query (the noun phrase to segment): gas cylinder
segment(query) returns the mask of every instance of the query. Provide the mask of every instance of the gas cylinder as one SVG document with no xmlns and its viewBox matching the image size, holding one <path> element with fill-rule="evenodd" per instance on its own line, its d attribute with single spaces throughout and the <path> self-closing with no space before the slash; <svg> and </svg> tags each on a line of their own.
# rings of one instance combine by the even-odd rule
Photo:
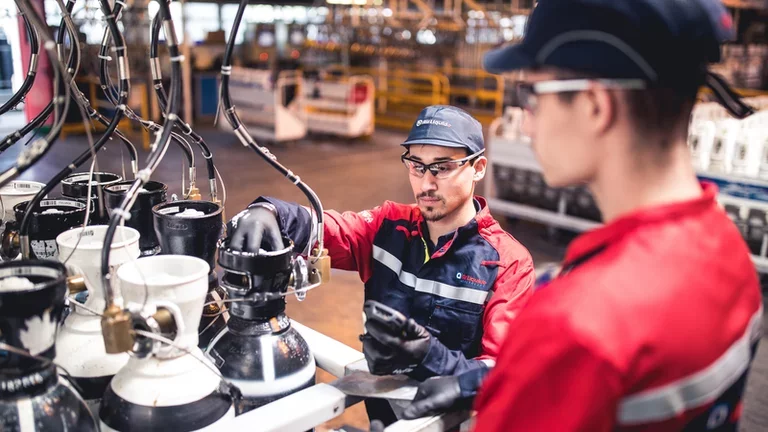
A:
<svg viewBox="0 0 768 432">
<path fill-rule="evenodd" d="M 87 198 L 89 182 L 91 185 L 91 194 L 92 204 L 94 211 L 91 215 L 89 224 L 94 225 L 108 223 L 109 217 L 106 208 L 106 203 L 100 200 L 100 196 L 103 197 L 103 188 L 100 195 L 98 189 L 120 182 L 123 178 L 116 174 L 104 172 L 95 172 L 91 175 L 90 171 L 72 174 L 63 179 L 61 183 L 62 187 L 62 194 L 66 197 L 74 198 L 85 201 Z"/>
<path fill-rule="evenodd" d="M 25 260 L 0 263 L 0 343 L 28 353 L 31 358 L 0 346 L 0 431 L 98 431 L 94 418 L 83 400 L 66 379 L 59 376 L 52 360 L 56 355 L 55 337 L 60 317 L 65 307 L 66 283 L 66 273 L 64 265 L 53 261 L 38 261 Z"/>
<path fill-rule="evenodd" d="M 221 285 L 228 293 L 230 318 L 226 327 L 215 336 L 205 353 L 219 369 L 225 378 L 241 390 L 243 397 L 237 405 L 238 415 L 315 384 L 315 361 L 306 342 L 292 326 L 285 312 L 285 295 L 290 285 L 299 286 L 307 279 L 307 267 L 302 257 L 293 257 L 293 243 L 285 238 L 286 249 L 256 254 L 229 249 L 228 239 L 219 244 L 219 264 L 224 270 Z"/>
<path fill-rule="evenodd" d="M 226 296 L 225 291 L 218 285 L 218 277 L 215 271 L 216 248 L 223 231 L 222 207 L 218 204 L 209 201 L 193 200 L 184 200 L 158 204 L 152 209 L 154 216 L 154 226 L 163 254 L 172 254 L 192 256 L 203 259 L 209 266 L 211 270 L 208 276 L 209 287 L 203 317 L 200 321 L 199 347 L 204 350 L 210 341 L 226 324 L 228 313 L 224 311 L 223 301 Z"/>
<path fill-rule="evenodd" d="M 63 233 L 56 238 L 60 253 L 59 258 L 78 269 L 84 277 L 88 296 L 83 308 L 73 304 L 71 313 L 67 316 L 57 336 L 57 353 L 56 362 L 66 368 L 81 389 L 82 394 L 92 411 L 96 414 L 102 396 L 110 380 L 128 361 L 128 354 L 107 354 L 104 345 L 101 326 L 101 317 L 89 311 L 101 313 L 105 308 L 105 300 L 101 280 L 101 254 L 107 226 L 100 225 L 76 228 Z M 115 268 L 126 262 L 137 259 L 139 255 L 139 232 L 132 228 L 118 226 L 113 239 L 110 257 L 110 267 Z"/>
<path fill-rule="evenodd" d="M 124 264 L 116 271 L 121 291 L 128 310 L 139 311 L 142 315 L 157 317 L 156 313 L 161 307 L 169 311 L 169 318 L 162 320 L 155 318 L 147 321 L 155 323 L 155 331 L 173 341 L 172 345 L 138 335 L 129 361 L 115 376 L 104 395 L 99 413 L 102 431 L 189 431 L 212 430 L 236 415 L 229 388 L 198 347 L 198 327 L 207 291 L 207 277 L 209 270 L 207 263 L 199 258 L 179 255 L 157 255 Z"/>
<path fill-rule="evenodd" d="M 58 255 L 58 249 L 56 243 L 56 236 L 78 225 L 82 225 L 85 219 L 86 209 L 86 203 L 67 198 L 42 200 L 37 208 L 32 210 L 31 221 L 27 235 L 29 236 L 31 258 L 44 259 L 56 259 Z M 3 255 L 12 257 L 18 254 L 18 248 L 10 245 L 14 236 L 18 236 L 18 226 L 9 222 L 3 234 Z M 19 225 L 23 218 L 30 201 L 25 201 L 14 206 L 14 212 Z M 9 244 L 9 249 L 4 248 Z"/>
<path fill-rule="evenodd" d="M 2 223 L 0 223 L 0 231 L 4 230 L 6 221 L 15 221 L 14 206 L 25 201 L 31 200 L 45 185 L 42 183 L 31 181 L 20 181 L 16 180 L 9 183 L 0 189 L 0 215 L 2 215 Z"/>
<path fill-rule="evenodd" d="M 167 200 L 167 185 L 156 181 L 148 181 L 139 191 L 135 202 L 130 211 L 131 216 L 124 224 L 140 232 L 140 242 L 141 256 L 148 256 L 157 254 L 160 250 L 160 244 L 154 229 L 152 208 L 156 205 L 163 203 Z M 131 187 L 133 181 L 125 181 L 113 184 L 104 188 L 107 210 L 111 218 L 112 210 L 121 206 L 127 190 Z"/>
</svg>

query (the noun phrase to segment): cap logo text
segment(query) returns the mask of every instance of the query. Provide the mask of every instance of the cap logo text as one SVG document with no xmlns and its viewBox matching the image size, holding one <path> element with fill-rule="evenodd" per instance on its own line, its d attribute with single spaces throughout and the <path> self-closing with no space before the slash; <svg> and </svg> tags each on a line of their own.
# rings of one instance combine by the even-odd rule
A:
<svg viewBox="0 0 768 432">
<path fill-rule="evenodd" d="M 427 119 L 423 120 L 419 120 L 415 123 L 417 127 L 424 125 L 430 124 L 448 127 L 450 128 L 451 124 L 447 122 L 433 119 Z"/>
</svg>

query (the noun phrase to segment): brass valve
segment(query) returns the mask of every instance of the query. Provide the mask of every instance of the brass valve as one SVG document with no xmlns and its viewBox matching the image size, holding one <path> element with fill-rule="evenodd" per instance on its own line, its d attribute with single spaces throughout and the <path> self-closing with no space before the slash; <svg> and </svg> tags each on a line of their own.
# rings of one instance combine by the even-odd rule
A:
<svg viewBox="0 0 768 432">
<path fill-rule="evenodd" d="M 192 185 L 189 190 L 188 199 L 191 200 L 201 200 L 202 196 L 199 189 L 194 185 Z"/>
<path fill-rule="evenodd" d="M 6 225 L 6 229 L 2 234 L 2 238 L 0 248 L 0 256 L 7 261 L 13 259 L 19 255 L 21 249 L 19 232 L 13 227 L 11 221 Z"/>
<path fill-rule="evenodd" d="M 316 247 L 307 261 L 310 271 L 311 282 L 315 283 L 319 282 L 324 284 L 330 282 L 331 276 L 331 260 L 328 254 L 328 249 L 323 249 L 321 253 Z"/>
<path fill-rule="evenodd" d="M 165 308 L 160 308 L 151 316 L 156 322 L 161 334 L 171 334 L 176 332 L 177 328 L 175 319 L 171 311 Z"/>
<path fill-rule="evenodd" d="M 101 322 L 103 336 L 105 348 L 108 354 L 115 354 L 129 351 L 133 348 L 134 340 L 132 329 L 132 321 L 130 313 L 121 309 L 112 303 L 107 308 L 104 313 Z"/>
<path fill-rule="evenodd" d="M 84 276 L 80 275 L 75 275 L 73 276 L 69 276 L 66 281 L 68 290 L 69 290 L 70 294 L 76 294 L 87 290 Z"/>
</svg>

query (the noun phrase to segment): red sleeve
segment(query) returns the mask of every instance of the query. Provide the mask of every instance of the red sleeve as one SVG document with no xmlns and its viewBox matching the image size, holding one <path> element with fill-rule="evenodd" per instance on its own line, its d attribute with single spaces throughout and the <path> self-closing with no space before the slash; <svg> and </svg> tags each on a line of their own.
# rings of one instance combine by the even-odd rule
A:
<svg viewBox="0 0 768 432">
<path fill-rule="evenodd" d="M 382 223 L 386 209 L 390 206 L 387 201 L 381 206 L 355 213 L 350 211 L 341 213 L 332 210 L 324 212 L 324 224 L 325 246 L 329 251 L 332 267 L 339 269 L 359 272 L 361 278 L 364 283 L 370 278 L 372 269 L 371 263 L 373 254 L 373 240 Z"/>
<path fill-rule="evenodd" d="M 476 431 L 585 431 L 596 432 L 613 430 L 617 406 L 621 394 L 621 384 L 619 372 L 602 357 L 580 342 L 569 329 L 559 321 L 539 314 L 531 315 L 525 313 L 509 328 L 512 335 L 505 344 L 494 368 L 482 387 L 476 402 Z"/>
<path fill-rule="evenodd" d="M 503 342 L 507 336 L 508 328 L 519 312 L 526 304 L 532 295 L 535 282 L 535 276 L 532 259 L 526 250 L 520 247 L 524 253 L 519 254 L 520 258 L 510 266 L 506 267 L 503 272 L 497 278 L 493 288 L 494 292 L 486 307 L 483 319 L 483 327 L 484 331 L 481 343 L 481 354 L 478 359 L 489 359 L 493 360 L 498 356 Z"/>
</svg>

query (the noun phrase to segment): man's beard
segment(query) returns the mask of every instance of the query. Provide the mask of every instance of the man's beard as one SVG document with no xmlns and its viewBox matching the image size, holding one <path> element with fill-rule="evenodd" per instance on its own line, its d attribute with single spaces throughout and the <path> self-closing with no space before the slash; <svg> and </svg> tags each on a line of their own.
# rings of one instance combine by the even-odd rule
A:
<svg viewBox="0 0 768 432">
<path fill-rule="evenodd" d="M 422 215 L 425 220 L 429 222 L 434 222 L 443 219 L 446 215 L 442 210 L 438 210 L 437 206 L 424 206 L 422 210 Z M 439 199 L 441 203 L 445 204 L 445 200 L 441 197 L 437 195 L 428 192 L 417 195 L 417 199 L 426 197 Z"/>
</svg>

